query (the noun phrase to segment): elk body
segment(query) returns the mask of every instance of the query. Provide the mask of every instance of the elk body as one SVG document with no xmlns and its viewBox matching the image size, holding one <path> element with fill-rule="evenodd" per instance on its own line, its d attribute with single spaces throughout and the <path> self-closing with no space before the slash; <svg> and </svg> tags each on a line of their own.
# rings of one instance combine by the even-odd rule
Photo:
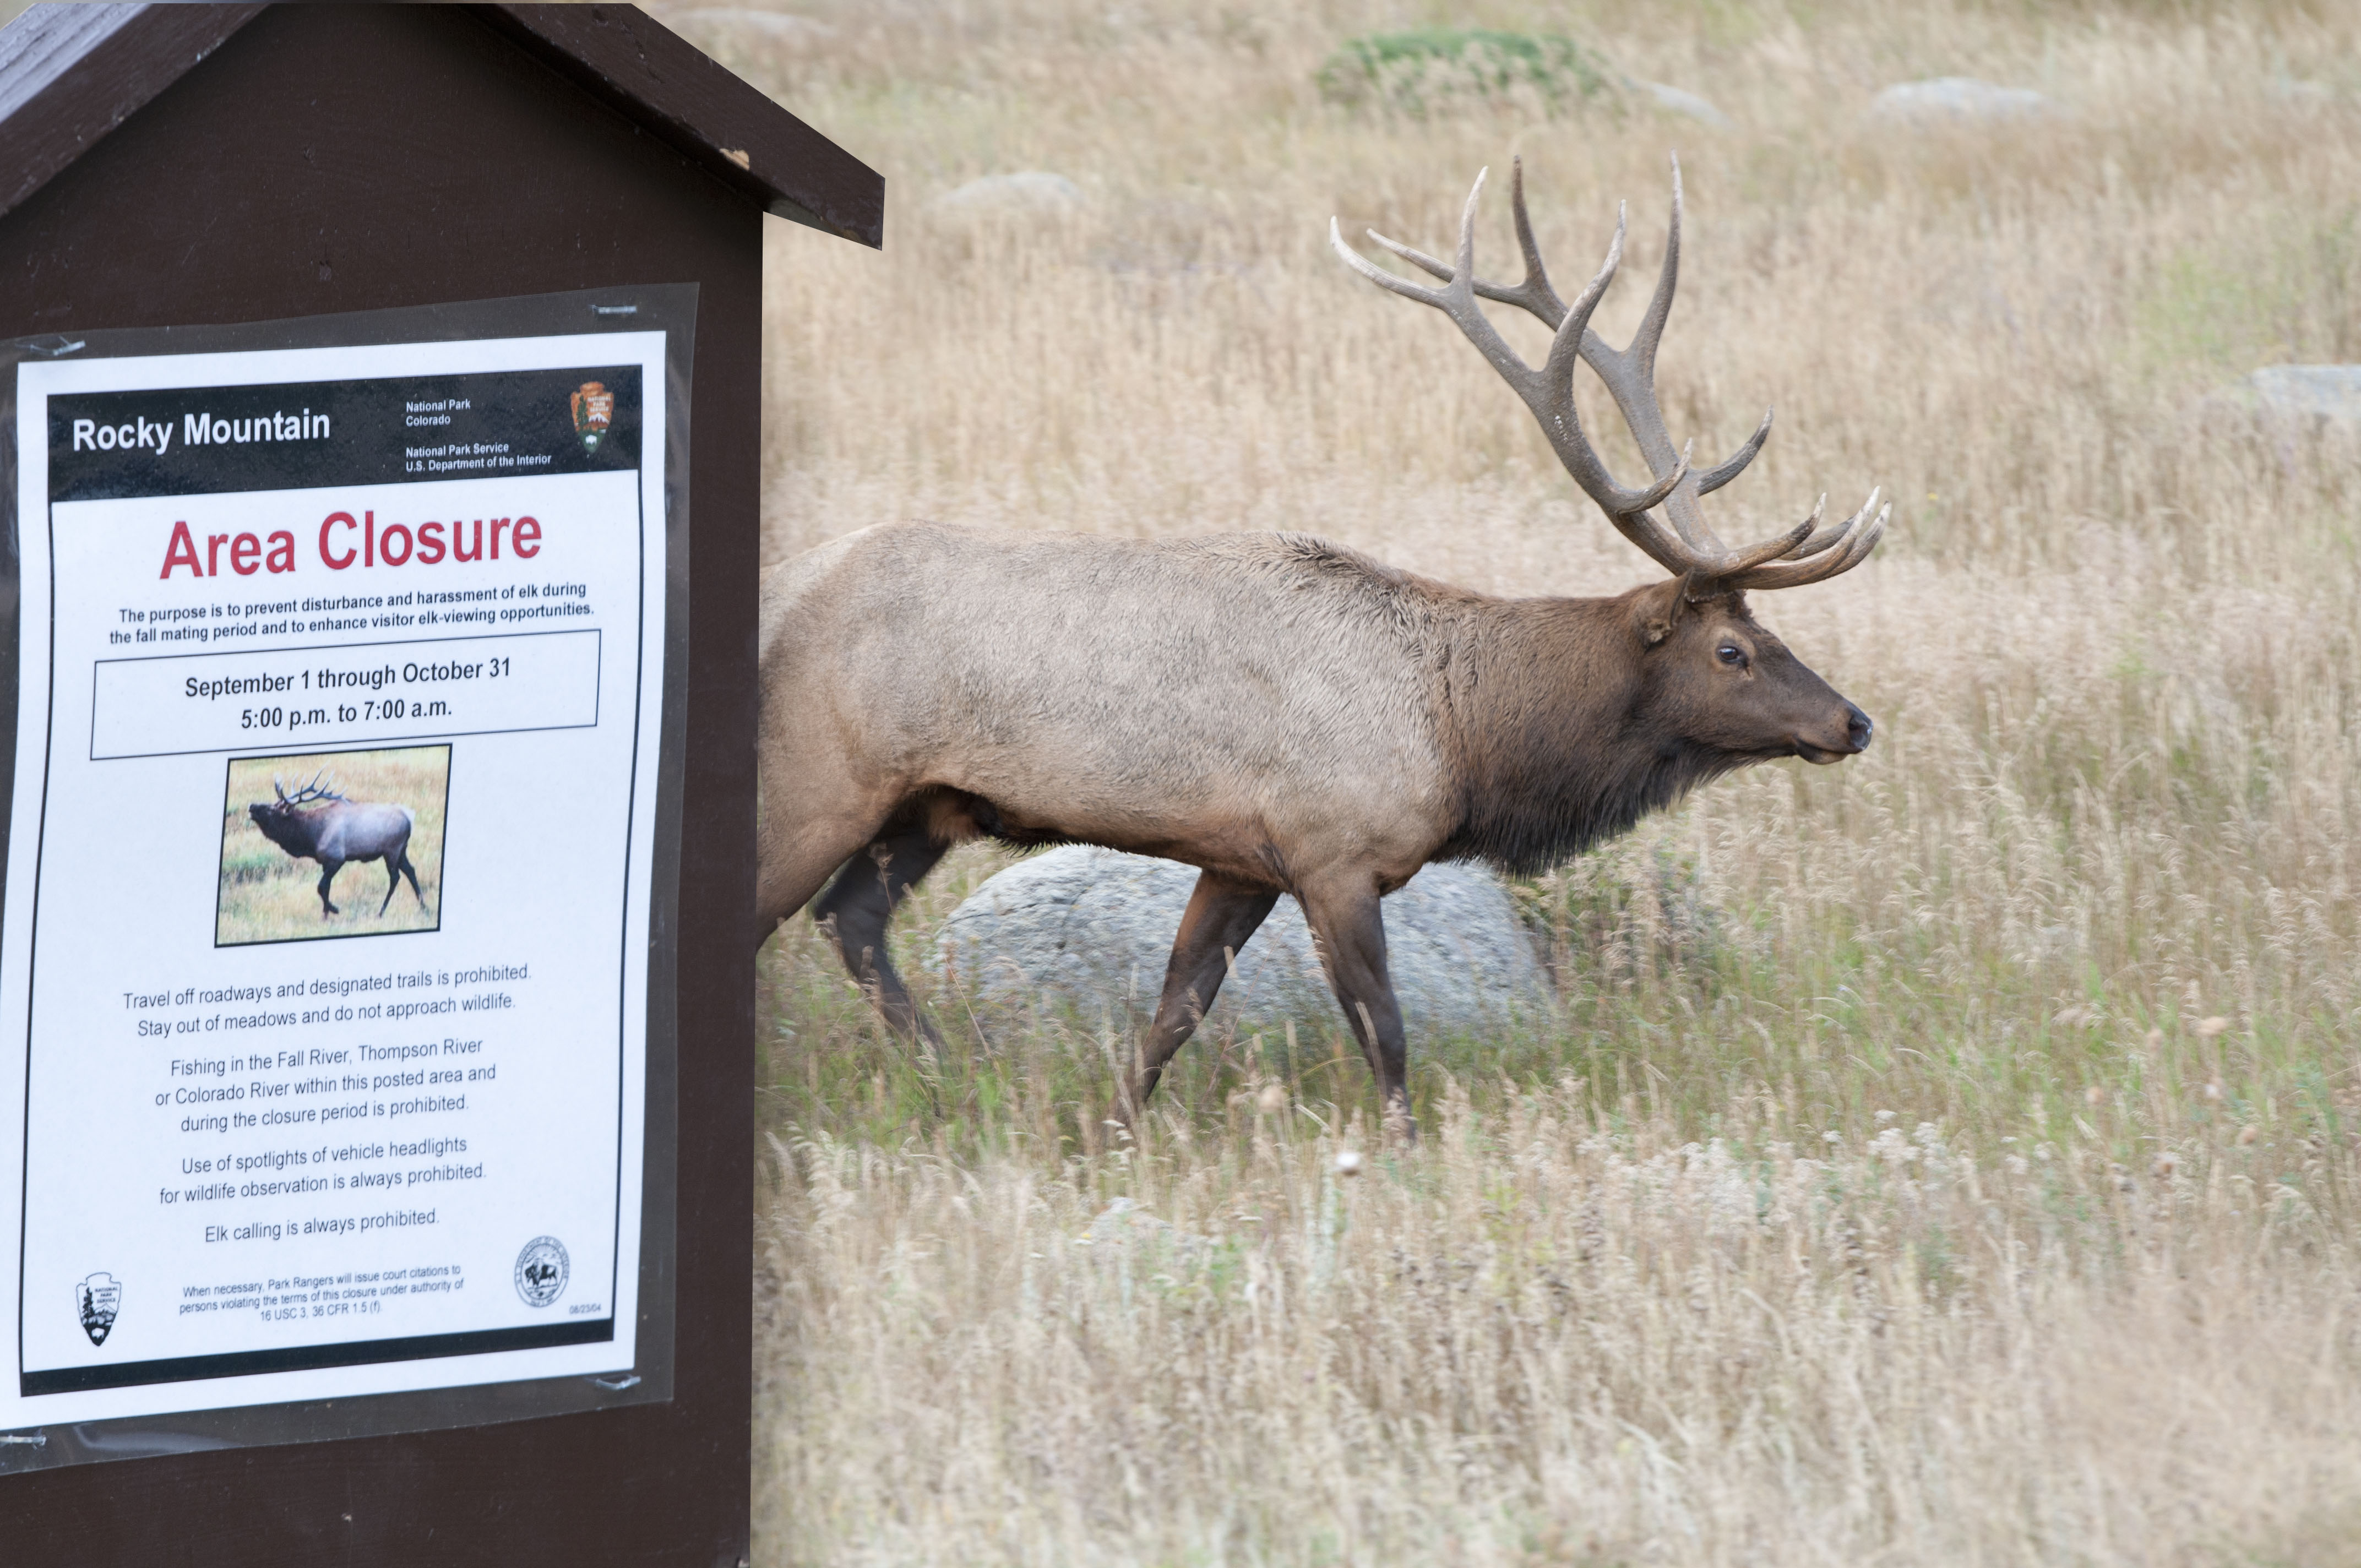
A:
<svg viewBox="0 0 2361 1568">
<path fill-rule="evenodd" d="M 323 867 L 317 886 L 324 918 L 340 911 L 330 900 L 330 886 L 338 872 L 347 862 L 382 860 L 389 872 L 389 888 L 379 912 L 382 916 L 406 873 L 422 909 L 426 905 L 415 869 L 406 851 L 416 822 L 412 808 L 398 805 L 354 802 L 322 785 L 318 776 L 291 797 L 274 777 L 274 801 L 249 805 L 249 817 L 262 834 L 295 859 L 313 859 Z"/>
<path fill-rule="evenodd" d="M 1413 575 L 1306 534 L 1279 533 L 1164 542 L 914 524 L 863 529 L 783 564 L 763 585 L 760 912 L 766 929 L 808 903 L 894 1029 L 932 1035 L 886 956 L 892 909 L 954 842 L 980 835 L 1023 846 L 1077 841 L 1172 859 L 1201 868 L 1124 1103 L 1137 1109 L 1214 999 L 1229 964 L 1283 894 L 1301 904 L 1342 1011 L 1370 1062 L 1389 1113 L 1407 1116 L 1405 1032 L 1388 974 L 1380 901 L 1432 860 L 1474 858 L 1523 872 L 1569 858 L 1724 772 L 1778 757 L 1828 764 L 1866 748 L 1872 725 L 1752 617 L 1746 594 L 1825 579 L 1863 560 L 1883 530 L 1874 504 L 1827 529 L 1813 517 L 1777 539 L 1731 551 L 1707 526 L 1697 498 L 1732 478 L 1763 445 L 1769 418 L 1732 459 L 1700 474 L 1671 444 L 1653 387 L 1654 352 L 1676 284 L 1681 195 L 1675 164 L 1671 237 L 1654 301 L 1631 346 L 1612 351 L 1586 324 L 1620 260 L 1621 223 L 1603 269 L 1569 307 L 1550 288 L 1533 241 L 1518 170 L 1513 203 L 1527 278 L 1513 289 L 1475 280 L 1470 193 L 1455 267 L 1371 236 L 1445 285 L 1433 291 L 1378 269 L 1335 241 L 1348 263 L 1380 285 L 1445 311 L 1527 401 L 1571 475 L 1630 540 L 1674 576 L 1606 598 L 1498 598 Z M 1617 484 L 1582 435 L 1570 389 L 1577 357 L 1602 376 L 1656 477 L 1636 490 Z M 1556 334 L 1543 367 L 1526 367 L 1479 313 L 1478 296 L 1529 309 Z"/>
</svg>

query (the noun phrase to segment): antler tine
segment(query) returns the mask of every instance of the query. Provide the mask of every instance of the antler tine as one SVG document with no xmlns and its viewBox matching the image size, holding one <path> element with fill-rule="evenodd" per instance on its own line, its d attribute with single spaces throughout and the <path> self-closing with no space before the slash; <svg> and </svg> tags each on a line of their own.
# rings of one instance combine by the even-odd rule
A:
<svg viewBox="0 0 2361 1568">
<path fill-rule="evenodd" d="M 1807 541 L 1817 521 L 1817 510 L 1815 514 L 1786 533 L 1732 554 L 1720 575 L 1726 577 L 1741 574 L 1772 562 L 1784 558 Z"/>
<path fill-rule="evenodd" d="M 1816 556 L 1844 543 L 1853 529 L 1861 522 L 1863 513 L 1859 510 L 1842 522 L 1816 535 L 1807 535 L 1805 541 L 1775 558 L 1782 561 L 1799 561 Z M 1826 496 L 1824 491 L 1817 499 L 1807 521 L 1816 526 L 1825 510 Z"/>
<path fill-rule="evenodd" d="M 1338 220 L 1331 216 L 1331 247 L 1355 270 L 1378 286 L 1418 302 L 1442 308 L 1445 305 L 1444 291 L 1424 288 L 1376 267 L 1342 240 Z M 1450 273 L 1432 258 L 1411 253 L 1403 253 L 1447 281 Z M 1392 249 L 1394 244 L 1373 231 L 1367 231 L 1373 240 Z"/>
<path fill-rule="evenodd" d="M 1624 354 L 1634 359 L 1641 374 L 1652 383 L 1655 358 L 1677 286 L 1684 192 L 1676 153 L 1671 158 L 1673 186 L 1665 250 L 1658 282 L 1643 317 Z"/>
<path fill-rule="evenodd" d="M 1765 415 L 1752 434 L 1740 449 L 1721 464 L 1698 475 L 1697 490 L 1700 497 L 1719 489 L 1739 476 L 1761 451 L 1772 429 L 1773 411 L 1766 408 Z"/>
<path fill-rule="evenodd" d="M 1371 228 L 1364 232 L 1372 242 L 1400 258 L 1409 262 L 1446 283 L 1452 279 L 1452 269 L 1439 259 L 1395 240 Z"/>
<path fill-rule="evenodd" d="M 1512 157 L 1512 216 L 1525 267 L 1525 277 L 1515 291 L 1501 290 L 1486 296 L 1526 308 L 1554 329 L 1561 324 L 1567 308 L 1550 284 L 1529 215 L 1525 195 L 1521 155 Z"/>
</svg>

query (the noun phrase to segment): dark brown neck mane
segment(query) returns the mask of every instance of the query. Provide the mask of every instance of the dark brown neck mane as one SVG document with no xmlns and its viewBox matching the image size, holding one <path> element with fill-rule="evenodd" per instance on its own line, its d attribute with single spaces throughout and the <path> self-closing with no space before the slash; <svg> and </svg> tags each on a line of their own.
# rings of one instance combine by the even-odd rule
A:
<svg viewBox="0 0 2361 1568">
<path fill-rule="evenodd" d="M 1620 598 L 1496 600 L 1470 606 L 1445 665 L 1443 702 L 1445 746 L 1459 773 L 1460 819 L 1437 858 L 1484 860 L 1512 874 L 1531 874 L 1564 861 L 1632 828 L 1642 817 L 1680 800 L 1689 790 L 1757 759 L 1693 742 L 1639 709 L 1643 685 L 1630 596 Z"/>
</svg>

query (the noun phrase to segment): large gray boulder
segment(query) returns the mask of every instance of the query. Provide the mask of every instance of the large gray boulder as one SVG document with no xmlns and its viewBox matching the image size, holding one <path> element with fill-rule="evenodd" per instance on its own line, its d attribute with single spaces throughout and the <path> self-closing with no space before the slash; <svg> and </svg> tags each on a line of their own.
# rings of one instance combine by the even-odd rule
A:
<svg viewBox="0 0 2361 1568">
<path fill-rule="evenodd" d="M 1151 1017 L 1163 983 L 1170 949 L 1198 872 L 1190 866 L 1091 847 L 1067 845 L 1027 860 L 994 876 L 950 914 L 927 960 L 933 972 L 983 1004 L 1066 1003 L 1088 1017 L 1137 1025 Z M 1415 1033 L 1455 1033 L 1496 1028 L 1546 1006 L 1547 979 L 1508 893 L 1488 872 L 1475 866 L 1435 863 L 1383 903 L 1390 973 L 1409 1026 Z M 1290 1019 L 1320 1025 L 1341 1021 L 1299 907 L 1284 896 L 1237 960 L 1207 1021 L 1213 1027 L 1276 1028 Z"/>
</svg>

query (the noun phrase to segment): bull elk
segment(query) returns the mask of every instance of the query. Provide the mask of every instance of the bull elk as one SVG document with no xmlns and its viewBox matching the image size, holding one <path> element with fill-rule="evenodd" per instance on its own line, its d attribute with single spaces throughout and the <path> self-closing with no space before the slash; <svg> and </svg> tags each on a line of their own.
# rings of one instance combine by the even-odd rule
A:
<svg viewBox="0 0 2361 1568">
<path fill-rule="evenodd" d="M 1478 859 L 1523 873 L 1565 860 L 1728 771 L 1777 757 L 1828 764 L 1867 747 L 1872 725 L 1753 618 L 1745 595 L 1826 580 L 1862 562 L 1884 531 L 1876 494 L 1843 523 L 1821 527 L 1821 509 L 1776 538 L 1733 550 L 1708 527 L 1699 499 L 1735 478 L 1764 444 L 1770 416 L 1729 460 L 1700 472 L 1672 444 L 1653 384 L 1655 357 L 1677 282 L 1682 192 L 1675 161 L 1669 239 L 1654 296 L 1631 345 L 1614 351 L 1587 323 L 1622 258 L 1622 219 L 1601 268 L 1569 306 L 1547 280 L 1516 169 L 1511 203 L 1526 274 L 1513 288 L 1478 280 L 1472 252 L 1481 175 L 1465 209 L 1454 265 L 1372 234 L 1382 248 L 1442 282 L 1432 289 L 1378 269 L 1330 234 L 1344 262 L 1377 285 L 1443 311 L 1521 397 L 1575 482 L 1669 578 L 1609 598 L 1496 598 L 1422 577 L 1301 532 L 1155 541 L 910 523 L 862 529 L 782 564 L 763 585 L 759 883 L 763 930 L 807 904 L 895 1031 L 932 1036 L 885 951 L 891 912 L 952 843 L 980 835 L 1021 847 L 1077 841 L 1172 859 L 1201 868 L 1123 1103 L 1137 1110 L 1214 999 L 1229 964 L 1284 893 L 1301 904 L 1344 1014 L 1371 1065 L 1388 1115 L 1407 1115 L 1404 1026 L 1389 978 L 1380 901 L 1432 860 Z M 1600 376 L 1652 470 L 1651 483 L 1629 488 L 1611 477 L 1581 429 L 1571 387 L 1577 357 Z M 1541 367 L 1526 365 L 1480 311 L 1479 298 L 1529 311 L 1555 334 Z"/>
<path fill-rule="evenodd" d="M 260 832 L 296 860 L 313 859 L 323 867 L 317 886 L 324 919 L 341 911 L 330 900 L 330 885 L 347 862 L 382 860 L 389 872 L 389 888 L 379 910 L 381 917 L 406 873 L 423 910 L 426 905 L 416 871 L 406 851 L 416 823 L 412 809 L 400 805 L 353 802 L 322 783 L 324 769 L 291 797 L 279 778 L 273 777 L 274 801 L 249 805 L 249 816 Z"/>
</svg>

